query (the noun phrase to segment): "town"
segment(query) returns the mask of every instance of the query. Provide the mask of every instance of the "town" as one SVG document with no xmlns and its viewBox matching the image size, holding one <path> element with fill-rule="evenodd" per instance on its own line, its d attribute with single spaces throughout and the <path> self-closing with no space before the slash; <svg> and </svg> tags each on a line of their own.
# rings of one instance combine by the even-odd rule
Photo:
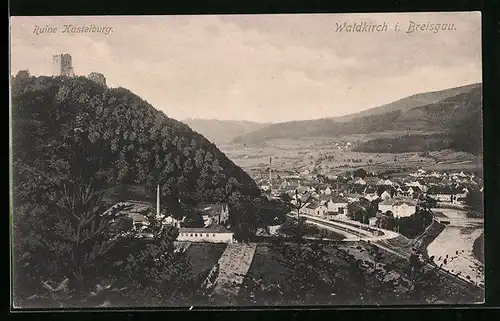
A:
<svg viewBox="0 0 500 321">
<path fill-rule="evenodd" d="M 10 111 L 11 129 L 11 273 L 13 309 L 269 307 L 296 306 L 373 306 L 419 304 L 471 304 L 484 302 L 485 292 L 482 125 L 482 70 L 480 62 L 480 15 L 454 14 L 453 25 L 437 14 L 361 17 L 304 15 L 249 16 L 215 15 L 137 18 L 89 17 L 13 17 L 11 21 Z M 414 21 L 442 21 L 447 28 L 459 24 L 471 27 L 455 31 L 463 42 L 414 32 L 409 38 L 403 29 Z M 384 30 L 395 28 L 402 31 L 383 38 Z"/>
</svg>

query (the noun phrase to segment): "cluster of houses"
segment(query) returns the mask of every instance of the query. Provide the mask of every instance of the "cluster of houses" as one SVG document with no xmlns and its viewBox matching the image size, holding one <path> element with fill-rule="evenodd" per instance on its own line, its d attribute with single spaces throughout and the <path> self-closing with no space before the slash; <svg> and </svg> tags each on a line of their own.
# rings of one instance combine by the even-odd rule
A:
<svg viewBox="0 0 500 321">
<path fill-rule="evenodd" d="M 282 177 L 278 176 L 271 182 L 267 181 L 267 186 L 272 186 L 270 197 L 286 199 L 293 204 L 301 204 L 301 213 L 331 219 L 348 219 L 349 204 L 365 199 L 378 205 L 378 213 L 392 212 L 394 217 L 408 217 L 416 212 L 419 200 L 423 196 L 432 198 L 440 202 L 459 204 L 464 201 L 470 189 L 474 188 L 482 191 L 481 182 L 473 174 L 457 173 L 427 173 L 421 169 L 415 173 L 399 178 L 378 177 L 373 175 L 363 177 L 345 176 L 312 176 L 308 173 L 286 173 Z M 194 208 L 202 217 L 204 227 L 186 227 L 186 216 L 178 219 L 164 211 L 160 211 L 159 195 L 157 195 L 156 216 L 166 225 L 176 226 L 180 230 L 176 241 L 192 242 L 234 243 L 234 233 L 229 230 L 229 208 L 227 203 L 209 204 L 200 204 Z M 126 214 L 133 220 L 133 229 L 141 231 L 149 224 L 143 212 L 153 210 L 151 204 L 145 202 L 130 201 L 119 204 L 129 205 Z"/>
<path fill-rule="evenodd" d="M 201 216 L 203 220 L 203 227 L 185 227 L 186 219 L 185 215 L 181 219 L 177 219 L 172 215 L 160 210 L 159 199 L 157 201 L 156 218 L 162 221 L 162 225 L 168 225 L 175 226 L 180 230 L 176 240 L 180 242 L 199 242 L 222 243 L 234 243 L 234 233 L 229 230 L 229 207 L 227 203 L 209 204 L 200 204 L 194 208 Z M 126 201 L 113 206 L 126 205 L 126 210 L 121 211 L 132 219 L 132 225 L 134 230 L 138 231 L 140 236 L 149 236 L 144 232 L 149 224 L 148 219 L 144 213 L 154 211 L 152 204 L 147 202 L 131 201 Z"/>
<path fill-rule="evenodd" d="M 276 178 L 272 182 L 274 194 L 269 197 L 285 198 L 294 204 L 301 203 L 306 203 L 300 212 L 307 214 L 333 219 L 346 219 L 348 214 L 348 204 L 364 199 L 372 201 L 378 200 L 378 211 L 385 213 L 389 210 L 396 217 L 408 217 L 416 212 L 419 200 L 422 196 L 429 197 L 440 202 L 456 204 L 462 204 L 471 188 L 479 188 L 480 184 L 479 179 L 472 174 L 458 173 L 427 173 L 424 169 L 420 169 L 416 172 L 403 177 L 394 178 L 371 176 L 357 177 L 351 176 L 343 177 L 335 176 L 323 177 L 317 176 L 314 180 L 300 174 L 286 176 L 280 179 Z"/>
</svg>

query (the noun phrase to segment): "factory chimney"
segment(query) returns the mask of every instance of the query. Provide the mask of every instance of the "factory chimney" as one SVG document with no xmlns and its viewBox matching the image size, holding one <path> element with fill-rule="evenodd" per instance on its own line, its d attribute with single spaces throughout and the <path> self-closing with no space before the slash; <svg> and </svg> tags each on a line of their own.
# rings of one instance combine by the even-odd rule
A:
<svg viewBox="0 0 500 321">
<path fill-rule="evenodd" d="M 270 156 L 269 161 L 269 183 L 270 191 L 272 194 L 272 159 Z"/>
</svg>

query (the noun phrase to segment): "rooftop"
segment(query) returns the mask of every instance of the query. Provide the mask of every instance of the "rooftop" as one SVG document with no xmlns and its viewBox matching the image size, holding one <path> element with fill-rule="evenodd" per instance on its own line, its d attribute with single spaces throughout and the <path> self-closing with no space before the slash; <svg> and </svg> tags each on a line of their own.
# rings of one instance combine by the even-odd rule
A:
<svg viewBox="0 0 500 321">
<path fill-rule="evenodd" d="M 311 209 L 315 209 L 321 206 L 321 203 L 317 201 L 314 201 L 312 202 L 308 205 L 305 207 Z"/>
<path fill-rule="evenodd" d="M 212 227 L 200 228 L 179 228 L 179 232 L 182 233 L 234 233 L 226 228 L 219 226 L 210 226 Z"/>
<path fill-rule="evenodd" d="M 196 205 L 196 209 L 202 212 L 202 215 L 219 215 L 227 205 L 226 203 L 213 204 L 209 204 L 204 203 Z"/>
<path fill-rule="evenodd" d="M 332 197 L 331 200 L 334 203 L 348 203 L 350 202 L 347 198 L 339 196 L 334 196 L 336 197 Z"/>
<path fill-rule="evenodd" d="M 416 205 L 416 201 L 410 198 L 395 197 L 395 198 L 386 199 L 378 204 L 385 205 L 400 205 L 405 203 L 409 205 Z"/>
</svg>

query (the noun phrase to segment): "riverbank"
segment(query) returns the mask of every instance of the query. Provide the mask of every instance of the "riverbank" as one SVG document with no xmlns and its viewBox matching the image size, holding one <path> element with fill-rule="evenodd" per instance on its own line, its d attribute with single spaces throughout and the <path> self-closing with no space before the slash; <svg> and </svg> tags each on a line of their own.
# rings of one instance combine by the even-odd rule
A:
<svg viewBox="0 0 500 321">
<path fill-rule="evenodd" d="M 479 261 L 484 265 L 484 232 L 474 241 L 473 246 L 472 252 L 475 258 Z"/>
</svg>

